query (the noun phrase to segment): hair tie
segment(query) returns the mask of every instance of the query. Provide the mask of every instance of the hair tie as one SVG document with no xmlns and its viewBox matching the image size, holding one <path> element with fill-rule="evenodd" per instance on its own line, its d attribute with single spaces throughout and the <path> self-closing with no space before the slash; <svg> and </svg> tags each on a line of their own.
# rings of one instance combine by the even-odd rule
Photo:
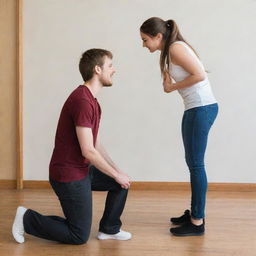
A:
<svg viewBox="0 0 256 256">
<path fill-rule="evenodd" d="M 167 21 L 166 25 L 169 29 L 170 27 L 170 25 Z"/>
</svg>

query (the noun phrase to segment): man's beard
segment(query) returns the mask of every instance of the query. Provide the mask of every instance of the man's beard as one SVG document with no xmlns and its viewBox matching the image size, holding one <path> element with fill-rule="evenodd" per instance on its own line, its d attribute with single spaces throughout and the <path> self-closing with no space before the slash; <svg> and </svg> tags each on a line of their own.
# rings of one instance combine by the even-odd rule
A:
<svg viewBox="0 0 256 256">
<path fill-rule="evenodd" d="M 102 78 L 101 82 L 104 88 L 105 87 L 111 87 L 112 85 L 113 84 L 109 81 L 107 81 L 103 79 Z"/>
<path fill-rule="evenodd" d="M 112 83 L 103 83 L 103 87 L 111 87 L 112 85 Z"/>
</svg>

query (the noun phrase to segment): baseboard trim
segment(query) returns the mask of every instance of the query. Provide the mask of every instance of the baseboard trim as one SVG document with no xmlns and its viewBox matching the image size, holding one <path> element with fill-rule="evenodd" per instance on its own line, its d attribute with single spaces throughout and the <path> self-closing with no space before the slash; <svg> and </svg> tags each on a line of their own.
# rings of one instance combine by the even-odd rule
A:
<svg viewBox="0 0 256 256">
<path fill-rule="evenodd" d="M 190 190 L 190 183 L 188 182 L 133 182 L 131 188 L 133 190 L 157 190 L 182 191 L 186 191 Z M 214 191 L 245 192 L 256 192 L 256 183 L 208 183 L 208 191 Z"/>
<path fill-rule="evenodd" d="M 51 188 L 49 181 L 44 180 L 46 181 L 39 180 L 41 181 L 29 180 L 24 180 L 23 183 L 24 188 L 29 189 L 46 189 Z"/>
<path fill-rule="evenodd" d="M 161 191 L 168 190 L 172 191 L 179 190 L 189 190 L 190 188 L 190 184 L 187 182 L 145 182 L 135 181 L 137 182 L 132 182 L 131 189 L 132 190 L 154 190 Z"/>
<path fill-rule="evenodd" d="M 186 182 L 148 182 L 136 181 L 132 183 L 131 190 L 145 190 L 165 191 L 163 190 L 172 191 L 186 191 L 190 190 L 190 183 Z M 208 191 L 217 191 L 238 192 L 256 192 L 256 183 L 208 183 Z M 44 180 L 26 180 L 22 183 L 25 189 L 48 189 L 51 187 L 48 181 Z M 0 180 L 0 188 L 5 189 L 16 189 L 16 180 Z"/>
</svg>

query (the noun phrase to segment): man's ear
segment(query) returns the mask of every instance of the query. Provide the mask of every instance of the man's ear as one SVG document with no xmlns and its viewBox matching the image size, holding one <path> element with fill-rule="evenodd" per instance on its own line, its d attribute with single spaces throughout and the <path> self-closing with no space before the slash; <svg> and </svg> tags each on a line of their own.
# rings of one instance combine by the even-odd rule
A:
<svg viewBox="0 0 256 256">
<path fill-rule="evenodd" d="M 96 74 L 100 74 L 102 70 L 100 66 L 96 65 L 94 69 L 94 70 Z"/>
</svg>

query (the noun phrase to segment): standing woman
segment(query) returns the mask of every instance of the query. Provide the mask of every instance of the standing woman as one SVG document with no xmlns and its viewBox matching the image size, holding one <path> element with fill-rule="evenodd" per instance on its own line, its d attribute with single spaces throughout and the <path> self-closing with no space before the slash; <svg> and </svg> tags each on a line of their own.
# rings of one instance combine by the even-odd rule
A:
<svg viewBox="0 0 256 256">
<path fill-rule="evenodd" d="M 174 20 L 169 20 L 165 21 L 157 17 L 153 17 L 145 21 L 140 28 L 141 37 L 143 42 L 143 47 L 148 48 L 151 53 L 157 50 L 161 51 L 160 60 L 160 67 L 163 80 L 163 87 L 165 92 L 169 93 L 177 90 L 183 99 L 185 107 L 182 123 L 182 135 L 185 152 L 185 157 L 190 173 L 190 178 L 192 194 L 191 201 L 191 211 L 186 210 L 181 217 L 171 218 L 171 222 L 180 226 L 175 228 L 171 228 L 170 231 L 173 235 L 180 236 L 194 236 L 203 235 L 205 230 L 205 224 L 204 220 L 205 216 L 205 205 L 207 186 L 207 178 L 205 170 L 204 159 L 208 136 L 209 131 L 218 113 L 218 105 L 211 90 L 211 87 L 204 68 L 195 51 L 184 39 L 180 33 L 177 25 Z"/>
</svg>

